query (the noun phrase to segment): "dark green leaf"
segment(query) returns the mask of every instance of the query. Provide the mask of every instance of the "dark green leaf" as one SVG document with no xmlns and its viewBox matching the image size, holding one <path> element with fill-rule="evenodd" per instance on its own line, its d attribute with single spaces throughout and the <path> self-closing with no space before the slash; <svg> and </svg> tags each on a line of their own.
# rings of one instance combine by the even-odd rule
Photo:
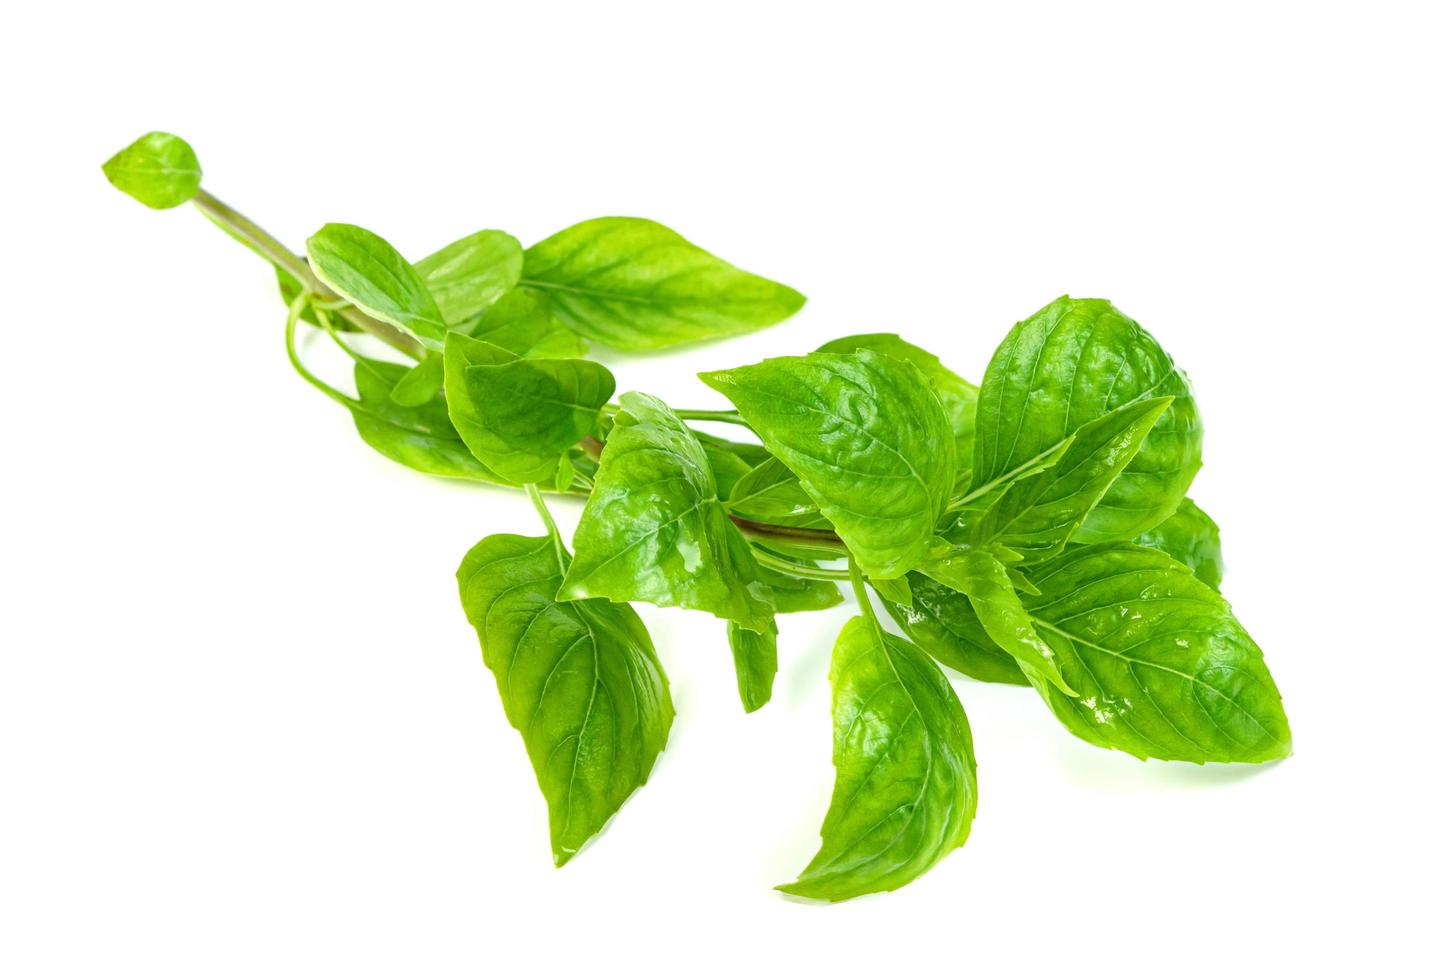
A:
<svg viewBox="0 0 1434 980">
<path fill-rule="evenodd" d="M 483 230 L 456 241 L 413 265 L 448 324 L 458 324 L 481 313 L 517 284 L 523 268 L 523 250 L 518 240 L 503 231 Z"/>
<path fill-rule="evenodd" d="M 187 202 L 199 192 L 202 173 L 196 155 L 188 143 L 176 135 L 156 131 L 147 134 L 113 156 L 102 167 L 107 178 L 115 187 L 151 208 L 158 209 L 172 208 Z"/>
<path fill-rule="evenodd" d="M 1201 581 L 1212 588 L 1219 589 L 1224 569 L 1218 525 L 1187 497 L 1174 514 L 1160 524 L 1136 537 L 1132 543 L 1164 552 L 1189 567 Z"/>
<path fill-rule="evenodd" d="M 822 847 L 796 882 L 779 887 L 790 894 L 835 901 L 897 888 L 918 877 L 966 840 L 977 805 L 976 767 L 969 725 L 961 705 L 943 674 L 922 652 L 903 639 L 884 633 L 871 618 L 855 617 L 847 623 L 836 642 L 831 667 L 834 733 L 833 760 L 837 775 L 830 807 L 822 827 Z"/>
<path fill-rule="evenodd" d="M 775 676 L 778 668 L 776 643 L 777 631 L 775 625 L 761 631 L 748 630 L 730 621 L 727 627 L 728 642 L 733 655 L 739 693 L 746 713 L 752 713 L 770 701 Z"/>
<path fill-rule="evenodd" d="M 658 223 L 642 219 L 613 217 L 589 220 L 570 227 L 527 249 L 522 282 L 543 291 L 552 301 L 560 321 L 580 335 L 618 349 L 640 351 L 744 333 L 775 324 L 799 310 L 805 299 L 789 287 L 740 270 L 704 251 Z"/>
<path fill-rule="evenodd" d="M 419 363 L 408 370 L 394 387 L 389 397 L 397 404 L 410 407 L 424 404 L 432 400 L 442 391 L 444 380 L 444 358 L 442 353 L 434 351 L 427 354 Z"/>
<path fill-rule="evenodd" d="M 893 602 L 883 596 L 883 603 L 896 622 L 918 647 L 943 664 L 978 680 L 1023 685 L 1029 684 L 1017 662 L 989 637 L 966 596 L 914 571 L 907 576 L 912 598 L 909 604 Z"/>
<path fill-rule="evenodd" d="M 392 245 L 371 231 L 350 224 L 327 224 L 308 240 L 307 247 L 310 266 L 316 277 L 365 313 L 396 326 L 410 334 L 431 349 L 441 349 L 447 329 L 439 308 L 417 272 Z"/>
<path fill-rule="evenodd" d="M 473 338 L 483 340 L 524 357 L 579 357 L 587 351 L 587 344 L 582 338 L 559 323 L 548 300 L 530 289 L 519 287 L 508 292 L 488 309 L 466 333 Z"/>
<path fill-rule="evenodd" d="M 645 783 L 665 743 L 674 714 L 667 683 L 644 625 L 629 606 L 596 599 L 564 603 L 554 600 L 566 555 L 554 539 L 501 534 L 484 538 L 466 555 L 458 571 L 460 595 L 467 618 L 477 631 L 485 663 L 494 675 L 507 718 L 521 735 L 548 806 L 553 861 L 560 867 L 606 824 L 632 792 Z"/>
</svg>

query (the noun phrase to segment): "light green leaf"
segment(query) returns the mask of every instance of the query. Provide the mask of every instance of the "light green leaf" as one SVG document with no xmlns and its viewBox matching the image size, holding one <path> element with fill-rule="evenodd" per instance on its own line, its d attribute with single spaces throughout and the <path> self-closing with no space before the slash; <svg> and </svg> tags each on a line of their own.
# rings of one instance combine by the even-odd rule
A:
<svg viewBox="0 0 1434 980">
<path fill-rule="evenodd" d="M 363 312 L 398 327 L 431 349 L 441 350 L 447 328 L 439 308 L 417 272 L 392 245 L 371 231 L 350 224 L 327 224 L 307 241 L 309 264 L 316 277 Z"/>
<path fill-rule="evenodd" d="M 1212 588 L 1219 589 L 1224 569 L 1218 525 L 1187 497 L 1173 515 L 1154 528 L 1136 537 L 1132 543 L 1164 552 L 1191 569 L 1197 578 Z"/>
<path fill-rule="evenodd" d="M 755 561 L 744 538 L 728 520 L 718 498 L 716 482 L 700 442 L 686 425 L 658 399 L 639 393 L 624 394 L 603 454 L 595 485 L 574 536 L 575 559 L 560 594 L 564 599 L 594 596 L 703 610 L 753 630 L 765 629 L 772 621 L 773 608 L 768 588 L 758 581 Z"/>
<path fill-rule="evenodd" d="M 744 442 L 722 438 L 700 430 L 693 430 L 696 437 L 706 448 L 717 448 L 741 460 L 750 468 L 754 468 L 771 459 L 770 453 L 760 444 L 753 442 Z"/>
<path fill-rule="evenodd" d="M 1083 521 L 1138 452 L 1144 440 L 1172 401 L 1169 396 L 1135 402 L 1078 427 L 1054 464 L 1009 485 L 981 517 L 974 530 L 974 543 L 995 542 L 1021 553 L 1023 563 L 1041 562 L 1059 554 Z"/>
<path fill-rule="evenodd" d="M 1055 653 L 1055 664 L 1074 692 L 1063 695 L 1035 677 L 1031 679 L 1060 721 L 1075 735 L 1098 746 L 1114 748 L 1139 757 L 1204 762 L 1260 762 L 1285 757 L 1291 750 L 1290 731 L 1277 688 L 1256 645 L 1236 619 L 1224 599 L 1167 554 L 1126 544 L 1078 548 L 1031 571 L 1042 596 L 1026 601 L 1031 620 Z"/>
<path fill-rule="evenodd" d="M 954 437 L 927 381 L 911 363 L 865 349 L 853 354 L 818 354 L 770 359 L 755 365 L 699 375 L 703 381 L 729 398 L 776 458 L 790 468 L 868 575 L 882 578 L 899 577 L 925 557 L 935 536 L 936 522 L 948 504 L 955 476 Z"/>
<path fill-rule="evenodd" d="M 887 603 L 898 603 L 909 606 L 913 599 L 906 577 L 893 579 L 869 579 L 868 581 L 873 590 Z"/>
<path fill-rule="evenodd" d="M 792 613 L 824 610 L 841 604 L 844 600 L 835 583 L 830 581 L 801 578 L 758 564 L 756 577 L 771 590 L 771 599 L 777 613 Z M 798 564 L 815 567 L 814 563 L 797 558 L 789 558 Z"/>
<path fill-rule="evenodd" d="M 778 459 L 770 458 L 755 467 L 734 485 L 726 500 L 729 511 L 753 520 L 786 526 L 821 529 L 830 529 L 832 525 L 822 514 L 795 474 Z"/>
<path fill-rule="evenodd" d="M 967 497 L 973 497 L 1025 475 L 1047 460 L 1080 426 L 1134 402 L 1168 396 L 1174 399 L 1146 438 L 1140 450 L 1084 522 L 1077 541 L 1125 540 L 1159 523 L 1175 511 L 1200 465 L 1202 425 L 1187 379 L 1151 335 L 1105 300 L 1060 298 L 1011 330 L 989 363 L 978 403 L 974 471 Z"/>
<path fill-rule="evenodd" d="M 389 397 L 397 404 L 410 407 L 424 404 L 432 400 L 442 391 L 444 380 L 444 358 L 441 352 L 429 352 L 420 362 L 408 370 L 394 387 Z"/>
<path fill-rule="evenodd" d="M 739 693 L 746 713 L 752 713 L 770 701 L 775 676 L 778 668 L 776 643 L 777 631 L 775 625 L 761 631 L 748 630 L 730 621 L 727 626 L 728 641 L 733 655 Z"/>
<path fill-rule="evenodd" d="M 499 347 L 450 333 L 445 352 L 445 388 L 452 422 L 473 454 L 494 472 L 515 483 L 538 482 L 553 477 L 560 457 L 570 447 L 595 430 L 599 413 L 614 391 L 615 383 L 610 371 L 596 362 L 577 359 L 520 359 Z"/>
<path fill-rule="evenodd" d="M 792 315 L 804 304 L 804 297 L 789 287 L 740 270 L 704 251 L 658 223 L 642 219 L 614 217 L 589 220 L 570 227 L 527 249 L 522 282 L 547 294 L 560 320 L 576 333 L 619 350 L 641 351 L 744 333 L 770 326 Z"/>
<path fill-rule="evenodd" d="M 752 467 L 740 456 L 716 442 L 703 438 L 702 434 L 694 432 L 703 448 L 715 479 L 720 500 L 726 500 L 737 483 L 751 471 Z"/>
<path fill-rule="evenodd" d="M 498 534 L 483 539 L 465 556 L 457 575 L 464 612 L 478 634 L 485 664 L 493 672 L 508 721 L 520 732 L 548 806 L 551 846 L 554 863 L 561 866 L 606 824 L 632 792 L 645 783 L 667 739 L 674 713 L 666 679 L 643 623 L 629 606 L 598 599 L 561 603 L 554 599 L 567 555 L 552 538 Z"/>
<path fill-rule="evenodd" d="M 501 230 L 483 230 L 456 241 L 419 261 L 414 265 L 447 324 L 458 324 L 480 314 L 516 285 L 521 275 L 523 263 L 523 250 L 517 239 Z"/>
<path fill-rule="evenodd" d="M 151 208 L 158 209 L 172 208 L 191 200 L 199 191 L 202 173 L 196 154 L 187 142 L 175 135 L 156 131 L 147 134 L 113 156 L 102 167 L 107 178 L 115 187 Z"/>
<path fill-rule="evenodd" d="M 487 310 L 466 333 L 473 338 L 483 340 L 524 357 L 579 357 L 587 351 L 587 344 L 582 338 L 559 323 L 554 314 L 550 303 L 539 293 L 520 287 L 507 293 Z"/>
<path fill-rule="evenodd" d="M 978 680 L 1021 685 L 1030 684 L 1017 662 L 989 637 L 966 596 L 914 571 L 907 578 L 911 593 L 910 603 L 899 603 L 882 596 L 883 604 L 900 627 L 919 648 L 941 663 Z"/>
<path fill-rule="evenodd" d="M 883 632 L 872 619 L 860 616 L 849 620 L 836 641 L 831 667 L 834 733 L 833 760 L 837 775 L 830 807 L 822 827 L 822 847 L 795 883 L 779 886 L 790 894 L 836 901 L 901 887 L 922 874 L 966 840 L 977 804 L 976 769 L 970 729 L 963 709 L 944 676 L 925 654 L 904 640 Z"/>
</svg>

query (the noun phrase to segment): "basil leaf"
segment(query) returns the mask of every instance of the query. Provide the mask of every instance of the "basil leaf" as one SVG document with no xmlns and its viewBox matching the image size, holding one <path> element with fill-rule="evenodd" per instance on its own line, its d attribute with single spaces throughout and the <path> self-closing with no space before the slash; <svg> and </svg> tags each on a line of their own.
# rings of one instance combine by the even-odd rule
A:
<svg viewBox="0 0 1434 980">
<path fill-rule="evenodd" d="M 777 631 L 775 625 L 761 631 L 748 630 L 730 621 L 727 627 L 728 640 L 733 656 L 740 698 L 747 713 L 755 711 L 770 701 L 775 676 L 778 668 L 776 643 Z"/>
<path fill-rule="evenodd" d="M 599 414 L 616 388 L 611 372 L 596 362 L 578 359 L 520 359 L 498 347 L 452 333 L 444 352 L 446 390 L 451 420 L 474 456 L 495 472 L 514 483 L 538 482 L 553 477 L 560 457 L 571 446 L 595 430 Z"/>
<path fill-rule="evenodd" d="M 464 612 L 478 634 L 485 664 L 493 672 L 508 721 L 520 732 L 548 806 L 553 862 L 560 867 L 606 824 L 632 792 L 645 783 L 667 739 L 674 713 L 667 681 L 642 622 L 629 606 L 598 599 L 561 603 L 554 599 L 567 555 L 555 539 L 501 534 L 484 538 L 465 556 L 457 575 Z"/>
<path fill-rule="evenodd" d="M 447 323 L 457 324 L 480 314 L 516 285 L 522 273 L 524 251 L 516 238 L 502 231 L 483 230 L 456 241 L 419 261 L 414 266 Z"/>
<path fill-rule="evenodd" d="M 796 527 L 830 529 L 832 525 L 821 513 L 794 473 L 779 460 L 770 457 L 736 482 L 726 500 L 730 511 L 753 520 Z"/>
<path fill-rule="evenodd" d="M 1087 516 L 1134 457 L 1157 420 L 1172 402 L 1170 396 L 1133 403 L 1079 427 L 1054 464 L 1009 485 L 975 525 L 974 542 L 978 544 L 994 541 L 1021 553 L 1024 563 L 1039 562 L 1058 555 Z"/>
<path fill-rule="evenodd" d="M 966 596 L 982 626 L 993 641 L 1029 671 L 1047 680 L 1066 693 L 1073 693 L 1056 666 L 1054 653 L 1035 628 L 1025 610 L 1003 563 L 986 550 L 963 548 L 922 564 L 919 571 Z"/>
<path fill-rule="evenodd" d="M 948 504 L 955 476 L 953 435 L 926 380 L 909 362 L 866 350 L 851 354 L 818 354 L 770 359 L 750 366 L 698 375 L 703 381 L 729 398 L 775 456 L 791 469 L 869 576 L 882 578 L 899 577 L 925 557 L 935 536 L 936 522 Z"/>
<path fill-rule="evenodd" d="M 838 338 L 819 347 L 818 352 L 847 353 L 862 349 L 872 350 L 909 361 L 926 377 L 945 412 L 956 439 L 956 458 L 959 469 L 970 469 L 972 462 L 976 411 L 979 388 L 965 380 L 943 365 L 938 357 L 892 333 L 871 333 Z"/>
<path fill-rule="evenodd" d="M 921 875 L 967 839 L 977 803 L 976 768 L 969 724 L 958 699 L 940 670 L 916 647 L 881 630 L 872 619 L 860 615 L 847 622 L 836 642 L 831 667 L 834 730 L 833 761 L 837 774 L 831 804 L 821 829 L 822 847 L 796 881 L 778 888 L 790 894 L 836 901 L 901 887 Z"/>
<path fill-rule="evenodd" d="M 757 443 L 743 442 L 721 438 L 699 430 L 693 430 L 695 437 L 707 448 L 716 448 L 738 458 L 750 468 L 754 468 L 772 459 L 765 447 Z"/>
<path fill-rule="evenodd" d="M 156 131 L 143 136 L 110 158 L 101 168 L 113 186 L 153 209 L 168 209 L 186 203 L 199 192 L 202 173 L 196 154 L 186 141 L 172 134 Z"/>
<path fill-rule="evenodd" d="M 1026 603 L 1033 623 L 1055 652 L 1055 664 L 1074 691 L 1063 695 L 1033 676 L 1032 681 L 1059 720 L 1075 735 L 1098 746 L 1118 749 L 1136 756 L 1196 762 L 1261 762 L 1288 756 L 1291 746 L 1290 732 L 1279 693 L 1259 650 L 1219 594 L 1198 580 L 1188 568 L 1161 552 L 1126 544 L 1079 548 L 1033 569 L 1032 576 L 1043 595 Z"/>
<path fill-rule="evenodd" d="M 702 250 L 663 225 L 643 219 L 614 217 L 585 221 L 564 230 L 527 249 L 522 282 L 547 294 L 561 322 L 582 336 L 620 350 L 641 351 L 750 332 L 777 323 L 798 311 L 805 297 L 786 286 L 743 271 Z"/>
<path fill-rule="evenodd" d="M 1140 400 L 1169 396 L 1175 399 L 1145 439 L 1143 446 L 1088 517 L 1075 538 L 1079 541 L 1125 540 L 1159 523 L 1176 510 L 1200 465 L 1202 425 L 1187 379 L 1151 335 L 1105 300 L 1060 298 L 1014 327 L 998 348 L 987 369 L 978 404 L 971 498 L 1025 475 L 1044 462 L 1079 426 Z"/>
<path fill-rule="evenodd" d="M 836 585 L 830 581 L 801 578 L 758 564 L 756 568 L 758 580 L 770 589 L 772 602 L 777 613 L 793 613 L 828 609 L 841 604 L 844 600 Z M 813 563 L 797 558 L 790 558 L 800 564 L 816 567 Z"/>
<path fill-rule="evenodd" d="M 966 596 L 914 571 L 907 578 L 911 594 L 910 602 L 900 603 L 882 596 L 883 604 L 902 630 L 919 648 L 942 664 L 978 680 L 1023 685 L 1030 684 L 1017 662 L 989 637 Z"/>
<path fill-rule="evenodd" d="M 350 224 L 327 224 L 307 240 L 309 264 L 316 277 L 363 312 L 398 327 L 431 349 L 441 349 L 447 329 L 439 308 L 416 271 L 391 244 L 371 231 Z"/>
<path fill-rule="evenodd" d="M 910 588 L 905 577 L 893 579 L 869 579 L 868 582 L 874 591 L 885 601 L 910 605 L 913 599 Z"/>
<path fill-rule="evenodd" d="M 579 357 L 587 351 L 587 343 L 558 322 L 549 303 L 543 296 L 525 288 L 517 288 L 507 293 L 487 310 L 465 334 L 498 346 L 524 357 Z"/>
<path fill-rule="evenodd" d="M 752 467 L 739 456 L 722 446 L 703 439 L 698 435 L 701 444 L 713 474 L 716 483 L 719 500 L 726 500 L 737 483 L 751 471 Z"/>
<path fill-rule="evenodd" d="M 406 372 L 392 390 L 389 397 L 397 404 L 410 407 L 424 404 L 432 400 L 442 391 L 444 379 L 444 356 L 438 352 L 429 352 L 421 361 Z"/>
<path fill-rule="evenodd" d="M 1155 527 L 1134 538 L 1132 543 L 1164 552 L 1191 569 L 1199 580 L 1218 591 L 1224 569 L 1218 525 L 1187 496 L 1173 515 Z"/>
<path fill-rule="evenodd" d="M 576 557 L 559 594 L 566 599 L 597 596 L 703 610 L 758 631 L 771 624 L 773 611 L 768 589 L 757 580 L 756 563 L 744 538 L 728 520 L 717 496 L 716 482 L 700 442 L 686 425 L 658 399 L 637 392 L 623 395 L 603 453 L 595 484 L 573 538 Z"/>
</svg>

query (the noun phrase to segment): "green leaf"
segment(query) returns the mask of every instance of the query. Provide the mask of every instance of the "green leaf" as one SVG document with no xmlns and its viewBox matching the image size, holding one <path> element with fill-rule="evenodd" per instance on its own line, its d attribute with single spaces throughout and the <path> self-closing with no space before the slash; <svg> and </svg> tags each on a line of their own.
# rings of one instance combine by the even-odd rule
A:
<svg viewBox="0 0 1434 980">
<path fill-rule="evenodd" d="M 778 886 L 790 894 L 836 901 L 901 887 L 922 874 L 966 840 L 977 805 L 976 766 L 967 716 L 943 674 L 922 652 L 904 640 L 883 632 L 872 619 L 860 616 L 849 620 L 836 641 L 831 667 L 834 736 L 833 761 L 837 775 L 830 807 L 822 827 L 822 847 L 795 883 Z"/>
<path fill-rule="evenodd" d="M 1187 497 L 1174 514 L 1160 524 L 1136 537 L 1132 543 L 1164 552 L 1191 569 L 1199 580 L 1214 589 L 1219 588 L 1224 569 L 1218 525 Z"/>
<path fill-rule="evenodd" d="M 716 482 L 700 442 L 686 425 L 658 399 L 639 393 L 624 394 L 603 454 L 595 485 L 574 536 L 575 559 L 560 594 L 564 599 L 600 595 L 613 599 L 703 610 L 756 631 L 771 624 L 773 609 L 768 588 L 757 580 L 756 563 L 744 538 L 728 520 L 718 498 Z"/>
<path fill-rule="evenodd" d="M 1118 749 L 1136 756 L 1196 762 L 1262 762 L 1287 756 L 1291 749 L 1290 731 L 1279 693 L 1259 649 L 1234 616 L 1224 599 L 1168 555 L 1132 544 L 1080 547 L 1031 571 L 1042 596 L 1026 601 L 1031 620 L 1055 653 L 1055 664 L 1074 692 L 1065 696 L 1033 677 L 1033 682 L 1058 718 L 1072 733 L 1094 745 Z"/>
<path fill-rule="evenodd" d="M 175 135 L 157 131 L 146 134 L 110 158 L 102 167 L 106 177 L 115 187 L 151 208 L 166 210 L 190 201 L 199 191 L 202 173 L 196 154 L 187 142 Z"/>
<path fill-rule="evenodd" d="M 873 590 L 885 601 L 910 605 L 913 599 L 906 577 L 893 579 L 869 579 L 868 581 Z"/>
<path fill-rule="evenodd" d="M 431 349 L 441 349 L 447 330 L 443 316 L 420 276 L 395 248 L 375 233 L 354 225 L 328 223 L 307 241 L 309 264 L 316 277 L 363 312 L 400 328 Z"/>
<path fill-rule="evenodd" d="M 444 358 L 441 352 L 429 352 L 420 362 L 408 370 L 394 387 L 389 397 L 397 404 L 410 407 L 424 404 L 432 400 L 442 391 L 444 380 Z"/>
<path fill-rule="evenodd" d="M 508 292 L 488 309 L 466 333 L 473 338 L 483 340 L 524 357 L 579 357 L 587 351 L 587 344 L 582 338 L 559 323 L 554 314 L 550 303 L 540 294 L 521 287 Z"/>
<path fill-rule="evenodd" d="M 750 442 L 743 442 L 721 438 L 699 430 L 693 430 L 699 441 L 707 448 L 716 448 L 738 458 L 750 468 L 754 468 L 771 459 L 770 453 L 761 444 Z"/>
<path fill-rule="evenodd" d="M 795 474 L 778 459 L 768 458 L 736 482 L 726 500 L 730 511 L 753 520 L 793 527 L 830 529 L 832 525 L 822 514 Z"/>
<path fill-rule="evenodd" d="M 1078 427 L 1053 464 L 1010 485 L 982 516 L 974 530 L 974 543 L 996 542 L 1021 553 L 1024 563 L 1042 562 L 1060 553 L 1077 529 L 1135 455 L 1172 400 L 1169 396 L 1133 403 Z"/>
<path fill-rule="evenodd" d="M 457 324 L 480 314 L 516 285 L 522 273 L 524 251 L 517 239 L 501 230 L 483 230 L 456 241 L 413 265 L 448 324 Z"/>
<path fill-rule="evenodd" d="M 746 713 L 752 713 L 770 701 L 775 676 L 778 668 L 776 643 L 777 631 L 775 625 L 761 631 L 748 630 L 730 621 L 727 627 L 728 642 L 733 655 L 739 693 Z"/>
<path fill-rule="evenodd" d="M 1151 335 L 1105 300 L 1061 298 L 1015 326 L 998 348 L 987 369 L 978 404 L 973 478 L 966 496 L 972 498 L 1028 474 L 1048 460 L 1080 426 L 1137 401 L 1168 396 L 1174 399 L 1146 438 L 1138 452 L 1080 528 L 1076 541 L 1125 540 L 1158 524 L 1175 511 L 1200 465 L 1202 425 L 1187 379 Z"/>
<path fill-rule="evenodd" d="M 553 538 L 499 534 L 482 539 L 465 557 L 457 573 L 464 613 L 477 632 L 486 666 L 493 672 L 508 721 L 520 732 L 548 806 L 551 846 L 554 863 L 561 866 L 606 824 L 632 792 L 645 783 L 667 739 L 674 714 L 667 681 L 642 622 L 629 606 L 598 599 L 561 603 L 554 599 L 567 555 Z"/>
<path fill-rule="evenodd" d="M 911 363 L 865 349 L 853 354 L 818 354 L 770 359 L 750 366 L 699 375 L 703 381 L 729 398 L 776 458 L 791 469 L 869 576 L 882 578 L 899 577 L 925 557 L 935 536 L 936 523 L 948 504 L 955 477 L 954 437 L 927 381 Z"/>
<path fill-rule="evenodd" d="M 830 341 L 818 348 L 818 352 L 849 353 L 862 349 L 872 350 L 909 361 L 926 377 L 945 412 L 956 439 L 956 456 L 958 469 L 970 469 L 972 462 L 976 411 L 979 389 L 944 366 L 938 357 L 892 333 L 874 333 L 848 336 Z"/>
<path fill-rule="evenodd" d="M 563 323 L 582 336 L 620 350 L 641 351 L 750 332 L 774 324 L 794 314 L 804 304 L 804 297 L 788 287 L 743 271 L 706 252 L 660 224 L 644 219 L 612 217 L 588 220 L 561 231 L 526 250 L 522 283 L 545 292 Z"/>
<path fill-rule="evenodd" d="M 1030 684 L 1017 662 L 989 637 L 966 596 L 914 571 L 907 576 L 912 598 L 908 603 L 895 602 L 882 595 L 883 604 L 900 627 L 919 648 L 941 663 L 978 680 L 1021 685 Z"/>
<path fill-rule="evenodd" d="M 473 454 L 490 469 L 515 483 L 538 482 L 553 477 L 560 457 L 570 447 L 595 430 L 599 414 L 616 388 L 612 373 L 596 362 L 578 359 L 520 359 L 499 347 L 451 333 L 445 350 L 445 386 L 452 422 Z"/>
<path fill-rule="evenodd" d="M 1055 654 L 1035 628 L 1025 610 L 1003 563 L 984 549 L 958 548 L 945 555 L 922 564 L 919 571 L 966 596 L 982 626 L 991 639 L 1030 672 L 1049 681 L 1066 693 L 1072 692 L 1055 663 Z"/>
<path fill-rule="evenodd" d="M 841 604 L 844 600 L 835 583 L 830 581 L 801 578 L 758 564 L 757 569 L 757 579 L 769 588 L 776 612 L 784 614 L 829 609 Z M 816 567 L 814 563 L 797 558 L 789 558 L 798 564 Z"/>
</svg>

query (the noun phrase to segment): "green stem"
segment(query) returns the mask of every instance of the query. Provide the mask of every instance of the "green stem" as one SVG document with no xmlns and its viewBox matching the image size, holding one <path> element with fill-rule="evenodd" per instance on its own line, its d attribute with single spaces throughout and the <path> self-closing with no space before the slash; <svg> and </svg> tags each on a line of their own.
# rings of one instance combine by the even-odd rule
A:
<svg viewBox="0 0 1434 980">
<path fill-rule="evenodd" d="M 832 569 L 800 564 L 761 549 L 752 549 L 752 553 L 758 562 L 767 567 L 795 577 L 824 581 L 846 581 L 849 574 L 847 569 Z"/>
<path fill-rule="evenodd" d="M 528 497 L 539 514 L 547 530 L 554 547 L 560 571 L 565 575 L 567 570 L 567 557 L 564 550 L 561 535 L 543 499 L 542 494 L 536 484 L 528 483 L 525 487 Z"/>
<path fill-rule="evenodd" d="M 363 355 L 348 345 L 334 325 L 325 308 L 316 305 L 311 302 L 310 307 L 323 328 L 334 342 L 338 346 L 352 359 L 356 361 L 363 360 Z"/>
<path fill-rule="evenodd" d="M 285 341 L 286 351 L 291 364 L 300 376 L 331 399 L 351 409 L 366 412 L 366 408 L 358 401 L 329 385 L 310 372 L 298 356 L 295 344 L 296 328 L 304 308 L 310 298 L 310 294 L 302 291 L 290 304 L 285 329 Z"/>
<path fill-rule="evenodd" d="M 685 420 L 714 421 L 738 425 L 750 429 L 749 425 L 736 410 L 699 410 L 675 409 L 674 414 Z"/>
<path fill-rule="evenodd" d="M 848 551 L 848 566 L 849 578 L 862 613 L 866 617 L 874 624 L 879 622 L 876 617 L 866 589 L 863 573 L 854 557 Z"/>
<path fill-rule="evenodd" d="M 800 528 L 769 524 L 734 515 L 729 515 L 730 521 L 747 536 L 751 538 L 794 544 L 818 550 L 840 553 L 845 550 L 843 542 L 834 532 L 817 529 Z"/>
</svg>

